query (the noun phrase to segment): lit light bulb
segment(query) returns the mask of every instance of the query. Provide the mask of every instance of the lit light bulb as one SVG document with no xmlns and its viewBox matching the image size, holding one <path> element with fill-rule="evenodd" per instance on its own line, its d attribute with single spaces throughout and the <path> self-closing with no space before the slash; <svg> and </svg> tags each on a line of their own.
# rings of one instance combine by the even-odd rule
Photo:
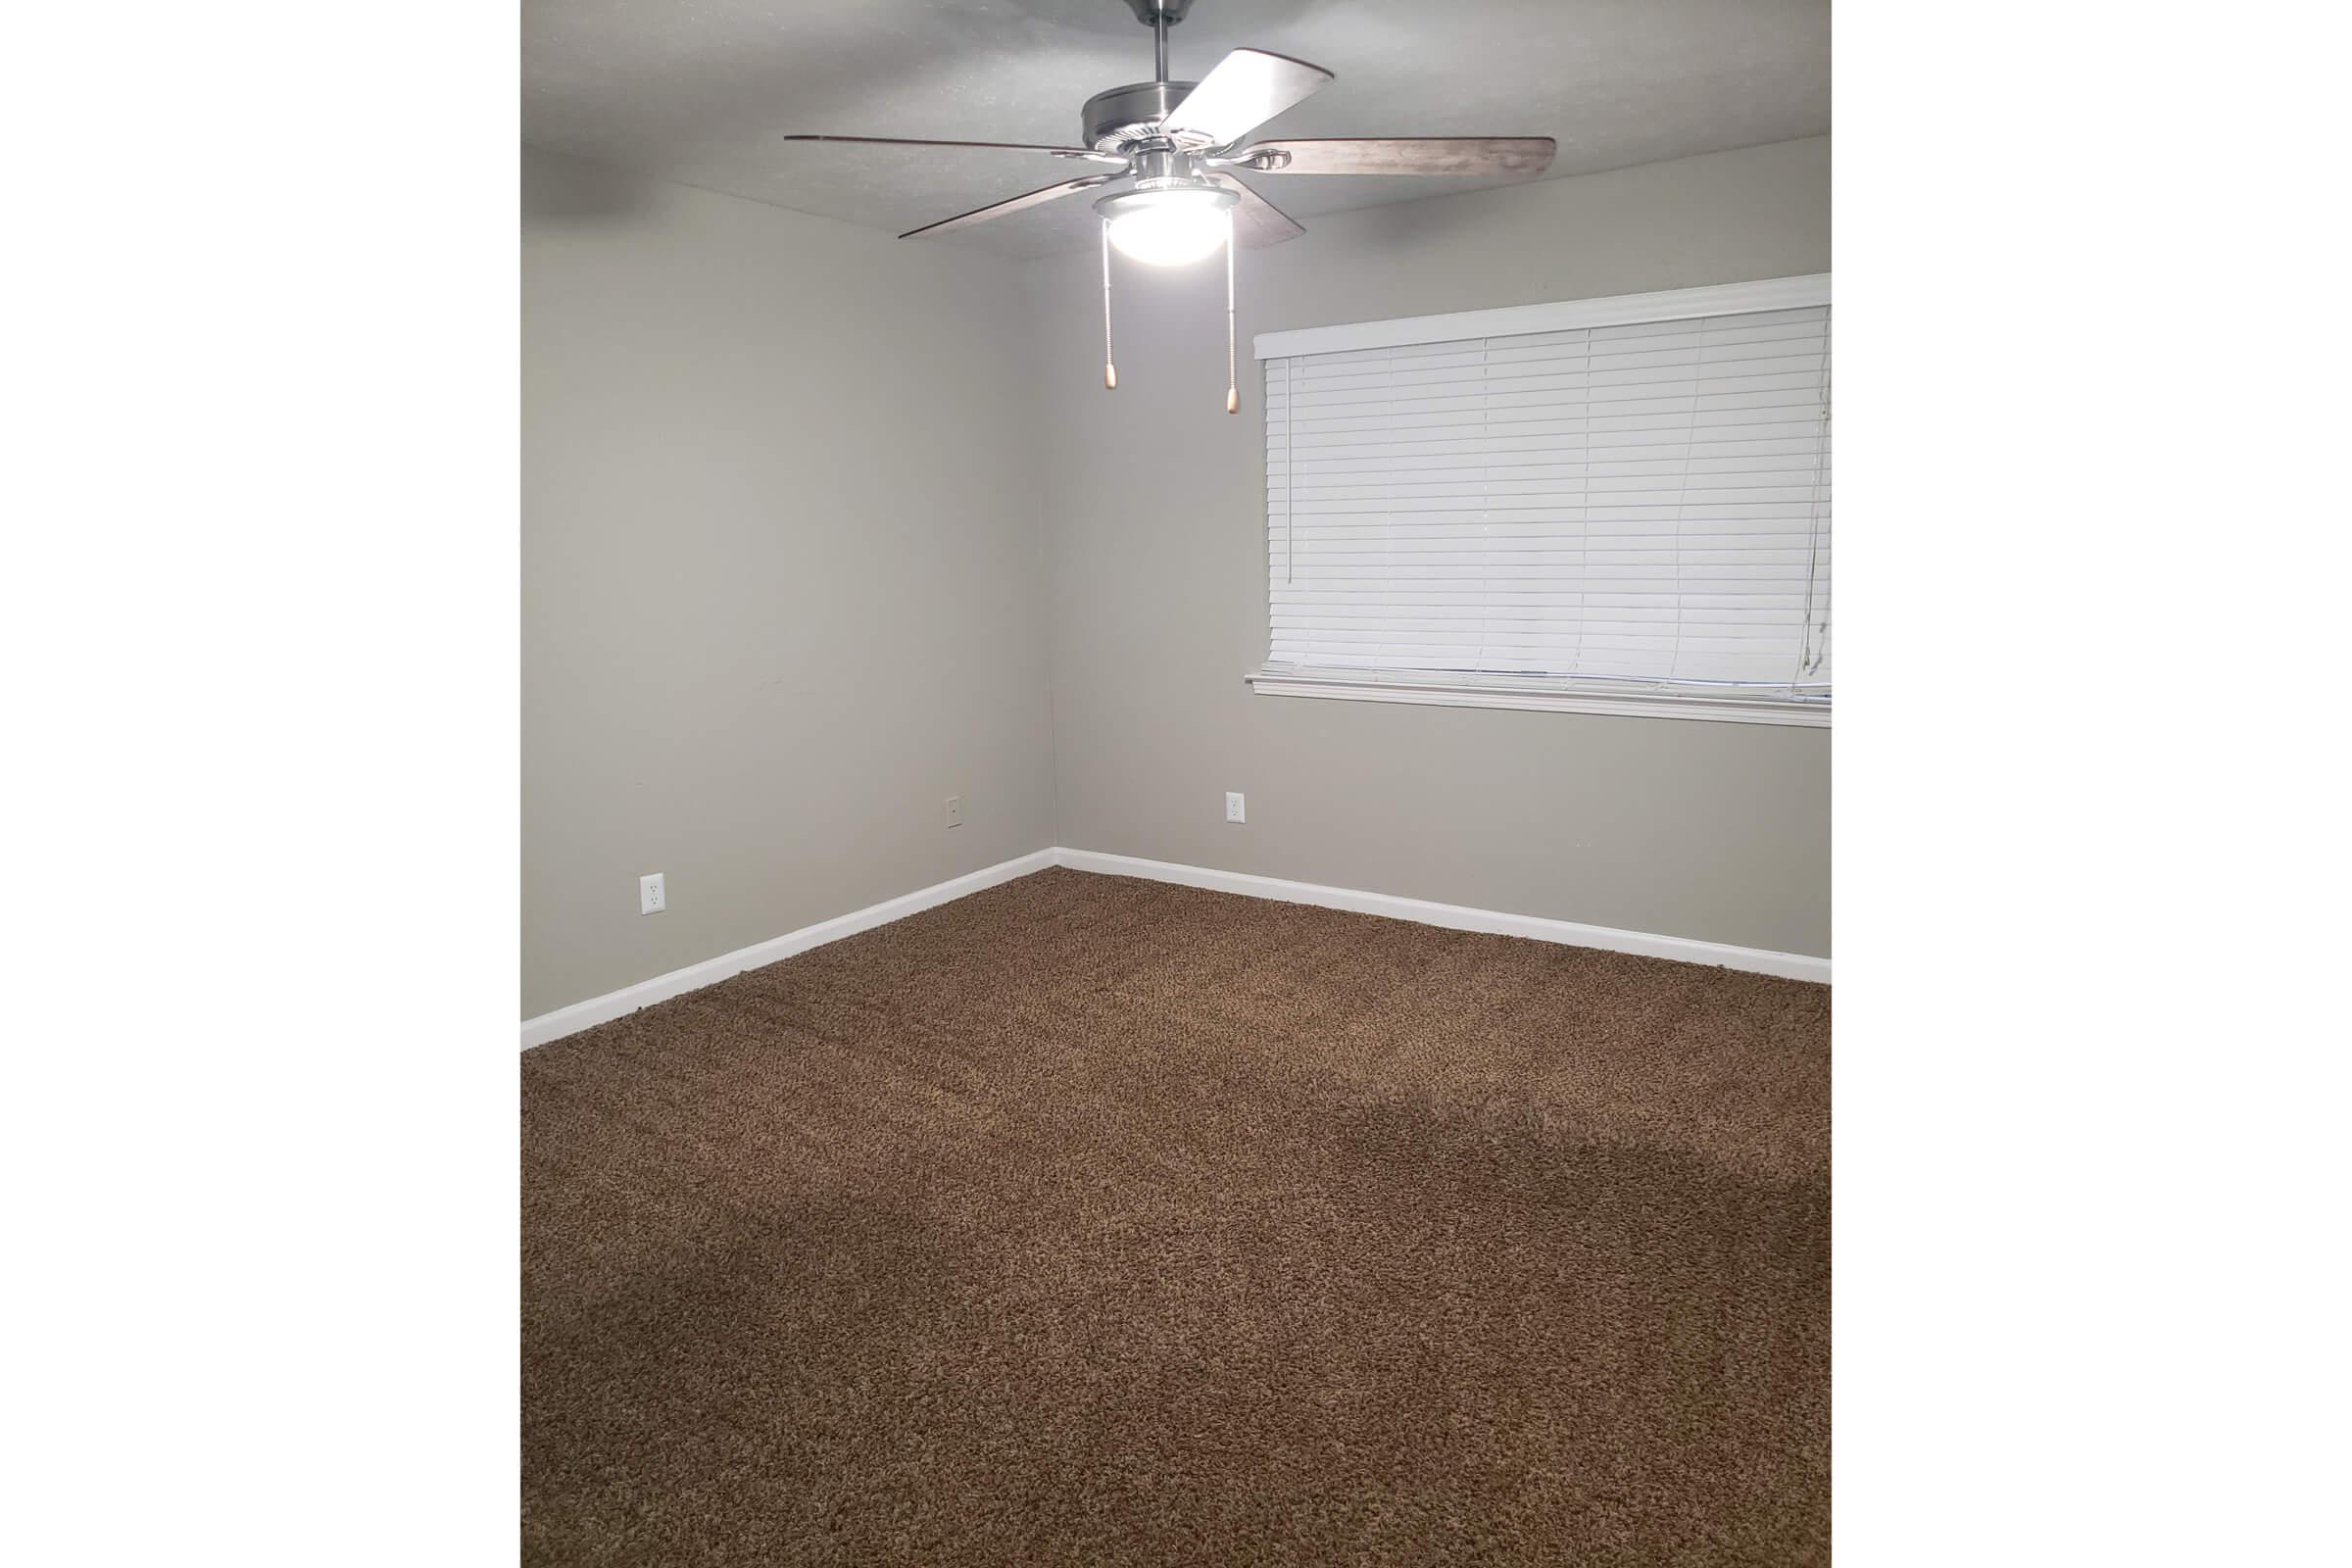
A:
<svg viewBox="0 0 2352 1568">
<path fill-rule="evenodd" d="M 1239 200 L 1231 191 L 1207 185 L 1133 192 L 1106 198 L 1095 204 L 1108 225 L 1109 242 L 1124 255 L 1139 262 L 1158 266 L 1180 266 L 1200 261 L 1223 245 L 1228 227 L 1223 214 Z"/>
</svg>

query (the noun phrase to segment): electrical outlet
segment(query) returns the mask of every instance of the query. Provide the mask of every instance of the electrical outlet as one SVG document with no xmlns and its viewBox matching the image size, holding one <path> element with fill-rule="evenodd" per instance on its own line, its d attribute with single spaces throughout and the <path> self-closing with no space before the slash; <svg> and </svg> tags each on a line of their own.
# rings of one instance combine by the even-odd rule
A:
<svg viewBox="0 0 2352 1568">
<path fill-rule="evenodd" d="M 664 877 L 662 873 L 653 873 L 640 877 L 640 914 L 647 915 L 662 912 L 666 906 L 665 898 Z"/>
<path fill-rule="evenodd" d="M 1227 792 L 1225 796 L 1225 818 L 1228 822 L 1241 823 L 1246 821 L 1244 794 L 1240 792 Z"/>
<path fill-rule="evenodd" d="M 962 824 L 962 805 L 960 797 L 949 797 L 945 803 L 945 825 L 949 828 L 954 828 Z"/>
</svg>

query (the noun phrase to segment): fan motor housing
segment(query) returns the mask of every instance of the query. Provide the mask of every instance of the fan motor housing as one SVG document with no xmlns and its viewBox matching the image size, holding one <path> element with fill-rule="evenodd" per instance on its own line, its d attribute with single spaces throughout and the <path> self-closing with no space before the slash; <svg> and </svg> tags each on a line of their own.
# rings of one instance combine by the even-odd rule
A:
<svg viewBox="0 0 2352 1568">
<path fill-rule="evenodd" d="M 1102 151 L 1121 151 L 1134 142 L 1162 139 L 1158 123 L 1189 95 L 1198 83 L 1189 81 L 1150 81 L 1111 88 L 1089 99 L 1082 108 L 1082 143 Z"/>
</svg>

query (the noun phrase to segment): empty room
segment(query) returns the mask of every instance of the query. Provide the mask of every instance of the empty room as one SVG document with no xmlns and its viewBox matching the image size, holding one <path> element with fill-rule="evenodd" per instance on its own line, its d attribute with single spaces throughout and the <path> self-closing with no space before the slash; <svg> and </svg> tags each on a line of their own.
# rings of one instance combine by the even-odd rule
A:
<svg viewBox="0 0 2352 1568">
<path fill-rule="evenodd" d="M 1810 3 L 1625 9 L 1085 0 L 1024 5 L 862 4 L 707 13 L 551 0 L 526 6 L 523 47 L 523 1489 L 530 1562 L 1818 1561 L 1828 1531 L 1832 339 L 1827 8 Z"/>
<path fill-rule="evenodd" d="M 202 11 L 135 4 L 28 14 L 0 109 L 18 127 L 5 594 L 11 751 L 12 1561 L 593 1568 L 1349 1568 L 2321 1563 L 2342 1555 L 2342 1008 L 2332 963 L 2345 836 L 2324 703 L 2344 617 L 2335 212 L 2334 36 L 2101 7 L 1850 8 L 1816 0 L 432 0 L 396 14 L 270 3 Z"/>
</svg>

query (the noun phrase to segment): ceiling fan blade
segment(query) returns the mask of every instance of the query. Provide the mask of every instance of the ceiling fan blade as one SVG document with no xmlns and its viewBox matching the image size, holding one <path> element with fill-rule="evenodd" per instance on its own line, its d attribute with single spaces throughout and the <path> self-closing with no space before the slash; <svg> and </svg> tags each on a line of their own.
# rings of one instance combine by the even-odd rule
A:
<svg viewBox="0 0 2352 1568">
<path fill-rule="evenodd" d="M 1333 74 L 1313 65 L 1247 47 L 1228 53 L 1160 122 L 1162 131 L 1172 136 L 1185 131 L 1205 138 L 1204 145 L 1225 147 L 1334 80 Z"/>
<path fill-rule="evenodd" d="M 1427 137 L 1423 138 L 1308 138 L 1257 143 L 1229 155 L 1233 165 L 1268 173 L 1408 175 L 1492 175 L 1534 176 L 1549 166 L 1557 147 L 1550 137 Z"/>
<path fill-rule="evenodd" d="M 800 133 L 786 134 L 782 139 L 795 141 L 847 143 L 913 148 L 935 148 L 1000 150 L 1039 153 L 1060 158 L 1087 160 L 1124 165 L 1129 161 L 1124 155 L 1105 153 L 1090 148 L 1053 146 L 1034 144 L 1017 144 Z"/>
<path fill-rule="evenodd" d="M 1233 209 L 1235 237 L 1240 244 L 1257 249 L 1295 238 L 1304 232 L 1301 226 L 1239 179 L 1222 172 L 1210 172 L 1204 177 L 1240 196 L 1239 204 Z"/>
<path fill-rule="evenodd" d="M 908 238 L 934 233 L 1005 216 L 1124 177 L 1120 174 L 1104 173 L 1086 176 L 1046 187 L 907 231 L 898 237 Z"/>
</svg>

